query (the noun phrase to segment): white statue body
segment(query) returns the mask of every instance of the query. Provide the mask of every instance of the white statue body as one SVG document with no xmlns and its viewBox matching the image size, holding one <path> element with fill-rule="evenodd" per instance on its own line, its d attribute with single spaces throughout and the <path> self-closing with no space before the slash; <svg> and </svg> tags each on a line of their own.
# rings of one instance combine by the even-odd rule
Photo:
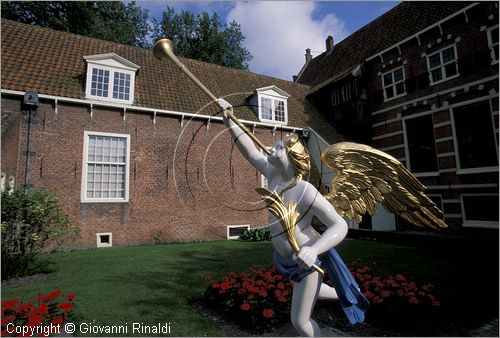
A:
<svg viewBox="0 0 500 338">
<path fill-rule="evenodd" d="M 274 215 L 270 214 L 269 218 L 273 245 L 278 254 L 283 257 L 293 258 L 300 267 L 307 270 L 315 263 L 319 255 L 338 245 L 346 236 L 348 229 L 345 220 L 338 214 L 330 203 L 308 181 L 301 181 L 284 193 L 284 204 L 295 202 L 300 216 L 295 228 L 297 241 L 301 249 L 299 253 L 295 254 L 280 223 Z M 296 171 L 288 155 L 286 145 L 279 139 L 272 148 L 270 155 L 265 155 L 258 150 L 252 140 L 224 113 L 224 122 L 241 153 L 249 162 L 253 166 L 268 179 L 268 188 L 280 194 L 288 187 L 295 182 L 297 176 Z M 291 312 L 291 321 L 298 332 L 304 336 L 320 336 L 321 332 L 317 323 L 311 319 L 312 311 L 317 299 L 337 299 L 337 294 L 334 288 L 322 283 L 322 277 L 318 272 L 314 271 L 306 275 L 300 282 L 294 282 Z M 312 228 L 311 223 L 314 214 L 328 228 L 321 236 Z M 219 106 L 232 110 L 230 104 L 219 98 Z"/>
</svg>

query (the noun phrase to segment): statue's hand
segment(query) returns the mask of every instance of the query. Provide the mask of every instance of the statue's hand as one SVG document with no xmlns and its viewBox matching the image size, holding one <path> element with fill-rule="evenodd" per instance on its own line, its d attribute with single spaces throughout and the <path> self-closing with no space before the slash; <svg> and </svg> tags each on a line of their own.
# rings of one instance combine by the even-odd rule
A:
<svg viewBox="0 0 500 338">
<path fill-rule="evenodd" d="M 219 98 L 218 100 L 217 98 L 217 103 L 223 110 L 223 115 L 226 119 L 227 117 L 228 112 L 232 113 L 233 111 L 233 107 L 230 103 L 225 100 L 221 98 Z"/>
<path fill-rule="evenodd" d="M 297 255 L 297 262 L 302 268 L 307 269 L 309 268 L 316 262 L 318 255 L 317 251 L 312 247 L 308 246 L 303 246 Z"/>
</svg>

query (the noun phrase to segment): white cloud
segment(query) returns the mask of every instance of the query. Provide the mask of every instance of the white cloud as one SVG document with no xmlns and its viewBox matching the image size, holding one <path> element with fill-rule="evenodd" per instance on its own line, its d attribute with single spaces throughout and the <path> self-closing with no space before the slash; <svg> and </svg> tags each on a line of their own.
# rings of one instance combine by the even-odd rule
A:
<svg viewBox="0 0 500 338">
<path fill-rule="evenodd" d="M 313 19 L 313 12 L 316 5 L 311 1 L 253 1 L 251 2 L 237 2 L 235 6 L 227 15 L 227 22 L 234 20 L 239 23 L 243 34 L 246 38 L 243 44 L 253 56 L 250 66 L 250 70 L 255 72 L 289 80 L 299 72 L 305 61 L 305 49 L 310 48 L 313 52 L 323 52 L 325 48 L 325 40 L 328 35 L 332 35 L 336 43 L 348 35 L 345 27 L 345 23 L 332 13 L 318 19 Z"/>
</svg>

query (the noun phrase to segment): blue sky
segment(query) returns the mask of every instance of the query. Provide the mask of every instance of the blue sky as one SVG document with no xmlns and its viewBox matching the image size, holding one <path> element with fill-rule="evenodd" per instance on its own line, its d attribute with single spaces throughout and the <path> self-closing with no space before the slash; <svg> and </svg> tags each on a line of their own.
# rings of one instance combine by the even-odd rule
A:
<svg viewBox="0 0 500 338">
<path fill-rule="evenodd" d="M 243 44 L 254 57 L 250 64 L 250 70 L 257 73 L 289 80 L 299 72 L 305 61 L 305 49 L 310 48 L 314 57 L 325 50 L 325 40 L 328 35 L 332 35 L 335 42 L 338 42 L 368 23 L 388 11 L 400 2 L 394 1 L 239 1 L 137 1 L 138 6 L 149 10 L 149 16 L 160 19 L 162 13 L 167 6 L 173 7 L 179 13 L 184 10 L 197 14 L 205 11 L 209 13 L 216 12 L 226 23 L 234 20 L 239 23 L 243 34 L 246 38 Z"/>
</svg>

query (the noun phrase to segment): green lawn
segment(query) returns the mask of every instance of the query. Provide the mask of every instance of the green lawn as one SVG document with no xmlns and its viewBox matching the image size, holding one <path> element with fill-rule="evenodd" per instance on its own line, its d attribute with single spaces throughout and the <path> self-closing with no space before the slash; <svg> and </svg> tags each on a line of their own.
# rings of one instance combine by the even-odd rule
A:
<svg viewBox="0 0 500 338">
<path fill-rule="evenodd" d="M 126 323 L 139 322 L 151 325 L 161 322 L 170 322 L 172 336 L 217 336 L 222 334 L 213 324 L 195 311 L 190 304 L 202 294 L 208 283 L 202 278 L 206 273 L 219 276 L 231 271 L 243 271 L 253 266 L 270 267 L 272 246 L 270 242 L 255 243 L 235 241 L 215 241 L 199 243 L 154 245 L 55 253 L 47 255 L 54 272 L 42 281 L 29 285 L 2 288 L 2 299 L 17 298 L 26 301 L 34 298 L 38 292 L 47 293 L 57 288 L 62 289 L 64 294 L 72 293 L 77 296 L 74 314 L 74 321 L 105 325 L 122 325 Z M 464 314 L 477 312 L 473 305 L 484 300 L 483 295 L 487 294 L 495 299 L 498 308 L 498 257 L 490 263 L 496 264 L 496 270 L 486 271 L 478 279 L 475 274 L 484 268 L 484 261 L 476 262 L 463 248 L 449 249 L 427 249 L 347 239 L 337 248 L 348 265 L 354 258 L 362 258 L 366 263 L 376 262 L 378 269 L 412 276 L 416 281 L 436 283 L 450 306 L 459 306 L 456 311 Z M 475 283 L 488 288 L 496 283 L 496 289 L 470 289 L 477 286 L 470 283 Z"/>
</svg>

